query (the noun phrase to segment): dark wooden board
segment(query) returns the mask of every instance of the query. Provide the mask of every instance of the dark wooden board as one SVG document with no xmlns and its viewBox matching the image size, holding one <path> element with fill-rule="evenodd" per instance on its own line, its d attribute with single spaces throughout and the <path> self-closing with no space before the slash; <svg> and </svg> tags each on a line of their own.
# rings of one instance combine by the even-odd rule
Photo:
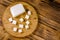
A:
<svg viewBox="0 0 60 40">
<path fill-rule="evenodd" d="M 12 3 L 15 2 L 24 1 L 29 3 L 34 6 L 37 12 L 38 12 L 38 15 L 39 19 L 38 17 L 39 21 L 38 25 L 36 29 L 33 33 L 34 34 L 32 34 L 28 36 L 23 38 L 24 39 L 20 38 L 17 38 L 13 37 L 7 33 L 6 35 L 8 35 L 4 37 L 0 40 L 9 40 L 7 39 L 15 40 L 13 39 L 20 40 L 60 40 L 60 8 L 54 7 L 47 1 L 49 0 L 42 0 L 44 1 L 40 0 L 1 0 L 0 3 L 0 19 L 1 21 L 1 18 L 5 9 Z M 3 26 L 2 22 L 0 21 L 0 25 Z M 4 29 L 4 31 L 5 31 L 5 30 Z"/>
</svg>

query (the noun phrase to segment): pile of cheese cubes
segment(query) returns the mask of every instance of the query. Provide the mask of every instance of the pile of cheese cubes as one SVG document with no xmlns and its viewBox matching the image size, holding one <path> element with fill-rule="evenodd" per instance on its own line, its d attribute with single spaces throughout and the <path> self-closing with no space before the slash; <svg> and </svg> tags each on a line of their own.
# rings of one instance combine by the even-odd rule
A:
<svg viewBox="0 0 60 40">
<path fill-rule="evenodd" d="M 29 22 L 28 18 L 29 20 L 31 13 L 31 11 L 27 11 L 27 13 L 25 17 L 23 18 L 20 18 L 19 20 L 20 22 L 24 22 L 24 18 L 28 21 L 25 22 L 25 25 L 21 24 L 18 24 L 19 28 L 19 29 L 16 27 L 13 28 L 13 31 L 16 32 L 17 32 L 17 29 L 19 33 L 22 33 L 24 31 L 21 29 L 26 28 L 24 29 L 29 29 L 30 20 Z M 10 8 L 11 13 L 13 17 L 15 17 L 19 15 L 20 15 L 25 12 L 25 10 L 22 4 L 18 4 Z M 7 19 L 9 20 L 9 22 L 16 25 L 17 23 L 17 21 L 12 18 Z"/>
</svg>

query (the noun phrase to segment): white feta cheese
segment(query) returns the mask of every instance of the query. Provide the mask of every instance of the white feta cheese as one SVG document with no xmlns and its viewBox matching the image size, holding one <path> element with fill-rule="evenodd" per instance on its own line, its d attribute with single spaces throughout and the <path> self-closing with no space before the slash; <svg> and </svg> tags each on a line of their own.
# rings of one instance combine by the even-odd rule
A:
<svg viewBox="0 0 60 40">
<path fill-rule="evenodd" d="M 29 25 L 25 25 L 25 29 L 29 29 Z"/>
<path fill-rule="evenodd" d="M 23 32 L 22 29 L 19 29 L 18 32 L 21 33 Z"/>
<path fill-rule="evenodd" d="M 26 19 L 30 19 L 28 18 L 31 16 L 27 15 L 25 17 Z"/>
<path fill-rule="evenodd" d="M 30 23 L 30 21 L 26 21 L 26 24 L 29 25 Z"/>
<path fill-rule="evenodd" d="M 19 24 L 19 28 L 24 28 L 24 25 L 23 24 Z"/>
<path fill-rule="evenodd" d="M 15 28 L 14 26 L 13 31 L 16 32 L 17 30 L 16 26 Z"/>
<path fill-rule="evenodd" d="M 25 20 L 22 18 L 20 18 L 19 21 L 22 22 Z"/>
<path fill-rule="evenodd" d="M 15 17 L 25 12 L 25 10 L 22 4 L 17 4 L 13 6 L 10 8 L 10 9 L 12 16 Z"/>
<path fill-rule="evenodd" d="M 31 11 L 28 11 L 28 15 L 31 15 Z"/>
<path fill-rule="evenodd" d="M 13 19 L 12 24 L 15 24 L 18 23 L 14 20 Z"/>
<path fill-rule="evenodd" d="M 12 18 L 7 19 L 10 21 L 8 22 L 12 22 Z"/>
</svg>

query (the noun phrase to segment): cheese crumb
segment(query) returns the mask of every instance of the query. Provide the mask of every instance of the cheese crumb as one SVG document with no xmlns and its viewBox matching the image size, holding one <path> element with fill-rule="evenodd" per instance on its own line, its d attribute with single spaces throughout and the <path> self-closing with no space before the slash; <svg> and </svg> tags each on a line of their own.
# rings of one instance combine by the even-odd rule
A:
<svg viewBox="0 0 60 40">
<path fill-rule="evenodd" d="M 12 22 L 12 18 L 7 19 L 10 21 L 8 22 Z"/>
<path fill-rule="evenodd" d="M 13 19 L 12 24 L 16 24 L 16 21 L 14 20 Z"/>
<path fill-rule="evenodd" d="M 31 15 L 31 11 L 28 11 L 28 15 Z"/>
<path fill-rule="evenodd" d="M 14 26 L 13 31 L 16 32 L 17 30 L 16 26 L 15 28 Z"/>
<path fill-rule="evenodd" d="M 17 4 L 13 6 L 10 8 L 10 9 L 12 16 L 15 17 L 25 12 L 25 10 L 23 6 L 23 4 Z"/>
<path fill-rule="evenodd" d="M 24 25 L 23 24 L 19 24 L 19 28 L 24 28 Z"/>
<path fill-rule="evenodd" d="M 25 20 L 22 18 L 20 18 L 19 21 L 22 22 Z"/>
<path fill-rule="evenodd" d="M 28 19 L 29 19 L 29 15 L 26 15 L 25 18 Z"/>
<path fill-rule="evenodd" d="M 25 25 L 25 29 L 29 29 L 29 25 Z"/>
<path fill-rule="evenodd" d="M 30 21 L 26 21 L 26 24 L 29 25 L 30 23 Z"/>
<path fill-rule="evenodd" d="M 21 33 L 23 32 L 22 29 L 19 29 L 18 32 Z"/>
</svg>

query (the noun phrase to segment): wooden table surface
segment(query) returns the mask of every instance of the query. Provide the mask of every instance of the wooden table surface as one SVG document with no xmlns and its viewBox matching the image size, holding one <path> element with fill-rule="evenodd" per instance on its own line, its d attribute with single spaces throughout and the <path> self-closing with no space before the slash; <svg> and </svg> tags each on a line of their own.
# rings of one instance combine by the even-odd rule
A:
<svg viewBox="0 0 60 40">
<path fill-rule="evenodd" d="M 1 19 L 2 16 L 4 11 L 11 3 L 16 2 L 22 1 L 30 3 L 33 7 L 34 5 L 34 7 L 38 13 L 38 15 L 39 19 L 38 17 L 39 20 L 37 28 L 32 34 L 26 37 L 22 38 L 17 38 L 13 37 L 7 33 L 6 35 L 5 33 L 6 37 L 5 35 L 1 40 L 10 40 L 8 39 L 13 40 L 60 40 L 60 5 L 57 7 L 54 5 L 50 3 L 46 0 L 47 1 L 43 0 L 44 1 L 40 0 L 1 0 L 0 3 L 0 26 L 3 26 Z M 4 29 L 4 31 L 5 31 L 5 30 Z"/>
</svg>

